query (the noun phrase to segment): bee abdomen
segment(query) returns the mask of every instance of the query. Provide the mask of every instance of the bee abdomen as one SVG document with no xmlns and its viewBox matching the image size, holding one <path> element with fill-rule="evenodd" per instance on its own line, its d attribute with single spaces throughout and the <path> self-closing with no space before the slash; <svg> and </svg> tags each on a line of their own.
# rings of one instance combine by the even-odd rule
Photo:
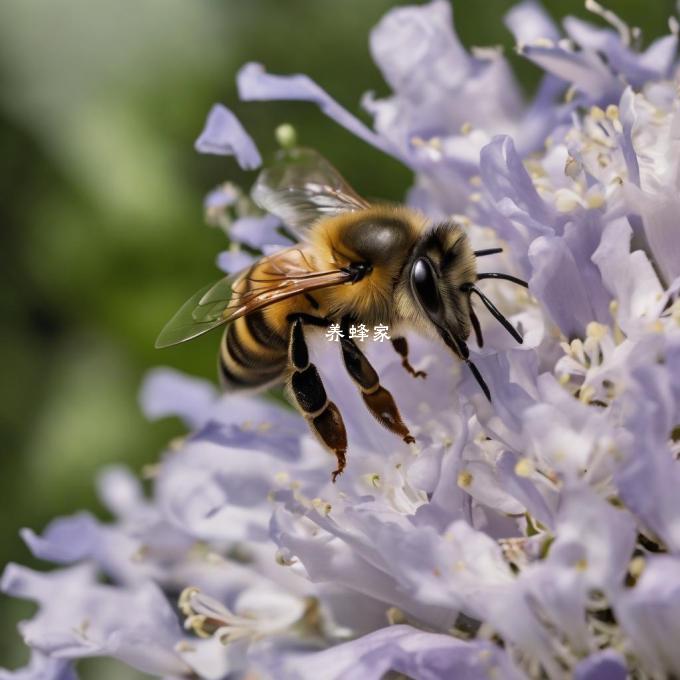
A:
<svg viewBox="0 0 680 680">
<path fill-rule="evenodd" d="M 248 333 L 255 342 L 262 347 L 275 350 L 279 350 L 285 353 L 288 343 L 286 338 L 282 336 L 268 324 L 262 311 L 258 310 L 244 317 L 244 323 Z"/>
<path fill-rule="evenodd" d="M 226 329 L 221 342 L 218 365 L 221 381 L 226 388 L 235 388 L 258 387 L 282 379 L 286 366 L 286 344 L 274 329 L 270 329 L 263 315 L 253 321 L 250 317 L 259 314 L 255 313 L 238 319 Z"/>
</svg>

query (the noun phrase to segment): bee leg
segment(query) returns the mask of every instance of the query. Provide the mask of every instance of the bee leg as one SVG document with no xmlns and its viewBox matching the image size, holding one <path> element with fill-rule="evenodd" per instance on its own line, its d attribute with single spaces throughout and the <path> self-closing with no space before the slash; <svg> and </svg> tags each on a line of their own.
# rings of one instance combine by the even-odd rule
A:
<svg viewBox="0 0 680 680">
<path fill-rule="evenodd" d="M 359 387 L 364 401 L 369 410 L 379 423 L 392 432 L 398 435 L 407 443 L 414 443 L 415 440 L 402 420 L 397 407 L 390 392 L 380 385 L 379 378 L 375 370 L 353 340 L 348 337 L 349 323 L 350 319 L 346 317 L 342 322 L 343 337 L 341 337 L 341 345 L 344 363 L 349 375 Z"/>
<path fill-rule="evenodd" d="M 310 363 L 308 350 L 303 330 L 303 322 L 311 322 L 300 315 L 292 318 L 289 345 L 289 360 L 293 371 L 289 380 L 290 388 L 297 404 L 313 431 L 320 440 L 337 458 L 337 468 L 332 474 L 332 481 L 336 481 L 338 475 L 342 473 L 346 465 L 347 435 L 342 417 L 336 405 L 328 399 L 321 378 L 315 365 Z M 324 321 L 318 325 L 326 325 Z"/>
<path fill-rule="evenodd" d="M 426 378 L 427 374 L 426 372 L 420 370 L 416 371 L 411 365 L 408 360 L 408 344 L 405 338 L 401 337 L 396 337 L 391 339 L 392 344 L 397 353 L 402 357 L 402 365 L 406 371 L 415 377 L 419 377 Z"/>
</svg>

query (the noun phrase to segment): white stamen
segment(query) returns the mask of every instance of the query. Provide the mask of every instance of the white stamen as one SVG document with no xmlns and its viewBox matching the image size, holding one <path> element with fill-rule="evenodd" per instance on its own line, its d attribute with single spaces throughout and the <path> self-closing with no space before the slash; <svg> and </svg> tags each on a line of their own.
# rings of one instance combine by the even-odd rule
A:
<svg viewBox="0 0 680 680">
<path fill-rule="evenodd" d="M 288 596 L 272 603 L 266 610 L 246 611 L 241 615 L 234 613 L 218 601 L 202 593 L 198 588 L 188 587 L 181 593 L 178 603 L 180 610 L 186 617 L 184 627 L 188 630 L 193 630 L 196 635 L 203 638 L 215 637 L 224 644 L 244 638 L 256 638 L 276 633 L 288 629 L 302 619 L 307 605 L 297 597 Z"/>
<path fill-rule="evenodd" d="M 613 12 L 605 8 L 594 0 L 585 0 L 585 6 L 587 10 L 601 17 L 617 30 L 625 46 L 629 47 L 631 43 L 631 32 L 629 26 Z"/>
</svg>

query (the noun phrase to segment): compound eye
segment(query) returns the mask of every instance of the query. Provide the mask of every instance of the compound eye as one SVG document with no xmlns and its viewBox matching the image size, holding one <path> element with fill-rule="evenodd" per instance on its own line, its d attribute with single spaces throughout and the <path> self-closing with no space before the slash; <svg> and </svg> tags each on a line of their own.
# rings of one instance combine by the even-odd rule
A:
<svg viewBox="0 0 680 680">
<path fill-rule="evenodd" d="M 427 258 L 419 258 L 414 264 L 411 275 L 412 285 L 419 300 L 426 310 L 434 315 L 439 311 L 440 305 L 439 295 L 435 280 L 435 274 L 431 264 Z"/>
</svg>

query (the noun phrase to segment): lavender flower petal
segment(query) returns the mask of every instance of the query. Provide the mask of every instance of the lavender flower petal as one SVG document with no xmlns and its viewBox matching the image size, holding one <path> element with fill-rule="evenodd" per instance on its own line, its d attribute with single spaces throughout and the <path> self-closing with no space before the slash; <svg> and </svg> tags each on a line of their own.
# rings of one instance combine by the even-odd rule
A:
<svg viewBox="0 0 680 680">
<path fill-rule="evenodd" d="M 217 391 L 211 383 L 184 375 L 172 369 L 164 368 L 159 368 L 152 371 L 147 375 L 140 392 L 140 404 L 145 415 L 152 420 L 173 415 L 179 415 L 192 429 L 203 425 L 209 416 L 211 406 L 215 403 L 217 396 Z"/>
<path fill-rule="evenodd" d="M 253 256 L 243 251 L 234 251 L 230 250 L 219 253 L 216 263 L 221 270 L 228 274 L 232 274 L 240 271 L 250 266 L 255 260 Z"/>
<path fill-rule="evenodd" d="M 599 214 L 587 211 L 573 217 L 571 222 L 565 225 L 563 235 L 556 237 L 540 237 L 530 245 L 528 256 L 534 270 L 530 280 L 530 287 L 535 296 L 542 302 L 551 318 L 567 337 L 583 335 L 588 323 L 592 321 L 608 322 L 610 316 L 609 307 L 610 297 L 602 281 L 601 273 L 593 263 L 592 259 L 600 243 L 602 232 Z M 564 296 L 564 290 L 571 290 L 574 295 Z"/>
<path fill-rule="evenodd" d="M 563 23 L 567 34 L 584 49 L 606 55 L 608 64 L 614 73 L 619 74 L 636 89 L 641 87 L 646 82 L 668 77 L 670 67 L 677 51 L 677 36 L 671 35 L 660 39 L 650 46 L 645 54 L 637 54 L 624 44 L 619 34 L 609 28 L 601 29 L 575 17 L 567 17 Z"/>
<path fill-rule="evenodd" d="M 532 227 L 537 235 L 549 232 L 555 220 L 555 213 L 548 208 L 537 192 L 516 150 L 512 139 L 506 136 L 498 136 L 481 151 L 480 166 L 482 180 L 492 199 L 501 206 L 512 205 L 513 211 L 505 211 L 508 216 L 513 217 L 517 214 L 526 215 L 528 227 Z"/>
<path fill-rule="evenodd" d="M 633 648 L 648 672 L 662 677 L 680 672 L 680 650 L 676 642 L 680 633 L 680 560 L 674 556 L 652 556 L 647 559 L 645 568 L 636 586 L 622 594 L 615 606 L 616 617 L 628 634 Z"/>
<path fill-rule="evenodd" d="M 280 76 L 268 74 L 260 64 L 248 63 L 240 70 L 237 77 L 237 82 L 240 98 L 247 101 L 299 100 L 312 102 L 321 108 L 324 113 L 354 134 L 365 141 L 388 154 L 395 155 L 395 151 L 382 139 L 341 106 L 308 77 L 303 75 Z"/>
<path fill-rule="evenodd" d="M 260 154 L 252 139 L 244 129 L 234 114 L 222 104 L 217 104 L 212 107 L 203 130 L 195 143 L 195 148 L 200 152 L 221 155 L 234 155 L 241 168 L 245 170 L 253 170 L 260 166 L 262 162 Z"/>
<path fill-rule="evenodd" d="M 668 436 L 676 421 L 677 411 L 670 382 L 672 377 L 658 366 L 637 367 L 631 377 L 632 384 L 626 395 L 625 410 L 627 417 L 627 430 L 631 434 L 636 451 L 642 451 L 643 455 L 631 456 L 617 473 L 617 484 L 622 500 L 642 521 L 645 527 L 660 537 L 674 553 L 680 551 L 680 507 L 677 494 L 677 486 L 680 482 L 680 470 L 669 449 Z M 672 367 L 672 374 L 677 376 L 679 367 L 676 361 Z"/>
<path fill-rule="evenodd" d="M 0 668 L 0 680 L 79 680 L 70 661 L 63 659 L 57 659 L 46 656 L 37 651 L 33 650 L 28 665 L 14 671 L 10 671 Z"/>
<path fill-rule="evenodd" d="M 281 225 L 280 220 L 272 215 L 266 215 L 262 217 L 243 217 L 233 222 L 229 229 L 229 234 L 231 239 L 240 243 L 256 249 L 261 249 L 266 245 L 291 245 L 291 240 L 281 234 L 278 231 Z"/>
<path fill-rule="evenodd" d="M 541 38 L 555 42 L 559 39 L 559 32 L 551 18 L 539 3 L 534 0 L 524 0 L 510 9 L 504 17 L 504 23 L 513 34 L 518 45 L 535 42 Z"/>
<path fill-rule="evenodd" d="M 606 650 L 601 652 L 597 652 L 580 661 L 574 668 L 574 680 L 625 680 L 628 676 L 625 659 L 621 654 L 613 650 Z"/>
<path fill-rule="evenodd" d="M 555 519 L 553 510 L 549 507 L 545 499 L 532 481 L 517 474 L 518 464 L 520 460 L 516 454 L 510 451 L 504 451 L 497 461 L 497 468 L 501 482 L 506 490 L 523 503 L 529 513 L 550 529 L 554 528 Z"/>
<path fill-rule="evenodd" d="M 489 643 L 477 642 L 465 643 L 446 636 L 422 632 L 409 626 L 399 625 L 377 631 L 369 635 L 319 653 L 295 657 L 285 666 L 291 680 L 325 676 L 329 680 L 346 680 L 357 677 L 373 680 L 380 680 L 389 670 L 424 680 L 434 680 L 444 677 L 454 677 L 463 680 L 484 677 L 492 670 L 508 680 L 521 677 L 504 653 Z"/>
<path fill-rule="evenodd" d="M 597 54 L 591 50 L 575 51 L 559 44 L 546 44 L 540 42 L 531 44 L 525 44 L 520 47 L 520 53 L 541 68 L 569 83 L 573 84 L 576 89 L 586 95 L 590 100 L 595 102 L 616 100 L 623 89 L 619 83 Z"/>
<path fill-rule="evenodd" d="M 203 206 L 205 211 L 214 210 L 220 210 L 235 205 L 239 198 L 239 194 L 231 183 L 226 183 L 217 187 L 207 194 L 204 199 Z"/>
<path fill-rule="evenodd" d="M 426 5 L 395 8 L 386 14 L 371 32 L 370 45 L 372 57 L 381 70 L 387 82 L 395 92 L 407 93 L 425 100 L 434 96 L 442 96 L 448 89 L 455 88 L 475 68 L 475 64 L 451 29 L 452 20 L 451 5 L 444 0 L 434 0 Z"/>
<path fill-rule="evenodd" d="M 600 244 L 592 256 L 592 260 L 600 270 L 604 284 L 618 303 L 618 323 L 627 334 L 633 332 L 640 320 L 646 317 L 650 321 L 663 291 L 660 283 L 645 253 L 641 251 L 630 252 L 632 230 L 627 220 L 621 219 L 612 222 L 605 227 Z"/>
<path fill-rule="evenodd" d="M 170 521 L 191 535 L 205 540 L 258 541 L 265 540 L 271 511 L 267 501 L 267 494 L 273 486 L 276 475 L 285 470 L 285 460 L 265 451 L 225 446 L 199 440 L 191 443 L 180 457 L 170 455 L 159 476 L 156 490 L 160 507 Z"/>
<path fill-rule="evenodd" d="M 49 524 L 42 537 L 37 535 L 31 529 L 21 529 L 21 536 L 35 557 L 48 561 L 63 564 L 69 564 L 91 556 L 91 546 L 99 525 L 91 514 L 84 512 L 69 518 L 60 518 L 53 521 Z"/>
<path fill-rule="evenodd" d="M 680 200 L 677 196 L 676 188 L 672 184 L 654 187 L 647 191 L 638 188 L 631 184 L 626 187 L 627 194 L 631 210 L 642 217 L 646 236 L 655 259 L 666 281 L 670 283 L 680 275 L 680 245 L 677 238 L 677 215 L 680 208 Z"/>
<path fill-rule="evenodd" d="M 93 568 L 87 565 L 43 574 L 10 563 L 6 568 L 0 585 L 3 592 L 38 602 L 40 609 L 33 618 L 20 624 L 20 631 L 26 643 L 55 658 L 70 659 L 90 656 L 111 655 L 144 672 L 161 675 L 184 674 L 189 669 L 173 651 L 175 644 L 181 640 L 182 634 L 174 613 L 159 588 L 150 582 L 133 590 L 121 589 L 97 584 Z"/>
</svg>

